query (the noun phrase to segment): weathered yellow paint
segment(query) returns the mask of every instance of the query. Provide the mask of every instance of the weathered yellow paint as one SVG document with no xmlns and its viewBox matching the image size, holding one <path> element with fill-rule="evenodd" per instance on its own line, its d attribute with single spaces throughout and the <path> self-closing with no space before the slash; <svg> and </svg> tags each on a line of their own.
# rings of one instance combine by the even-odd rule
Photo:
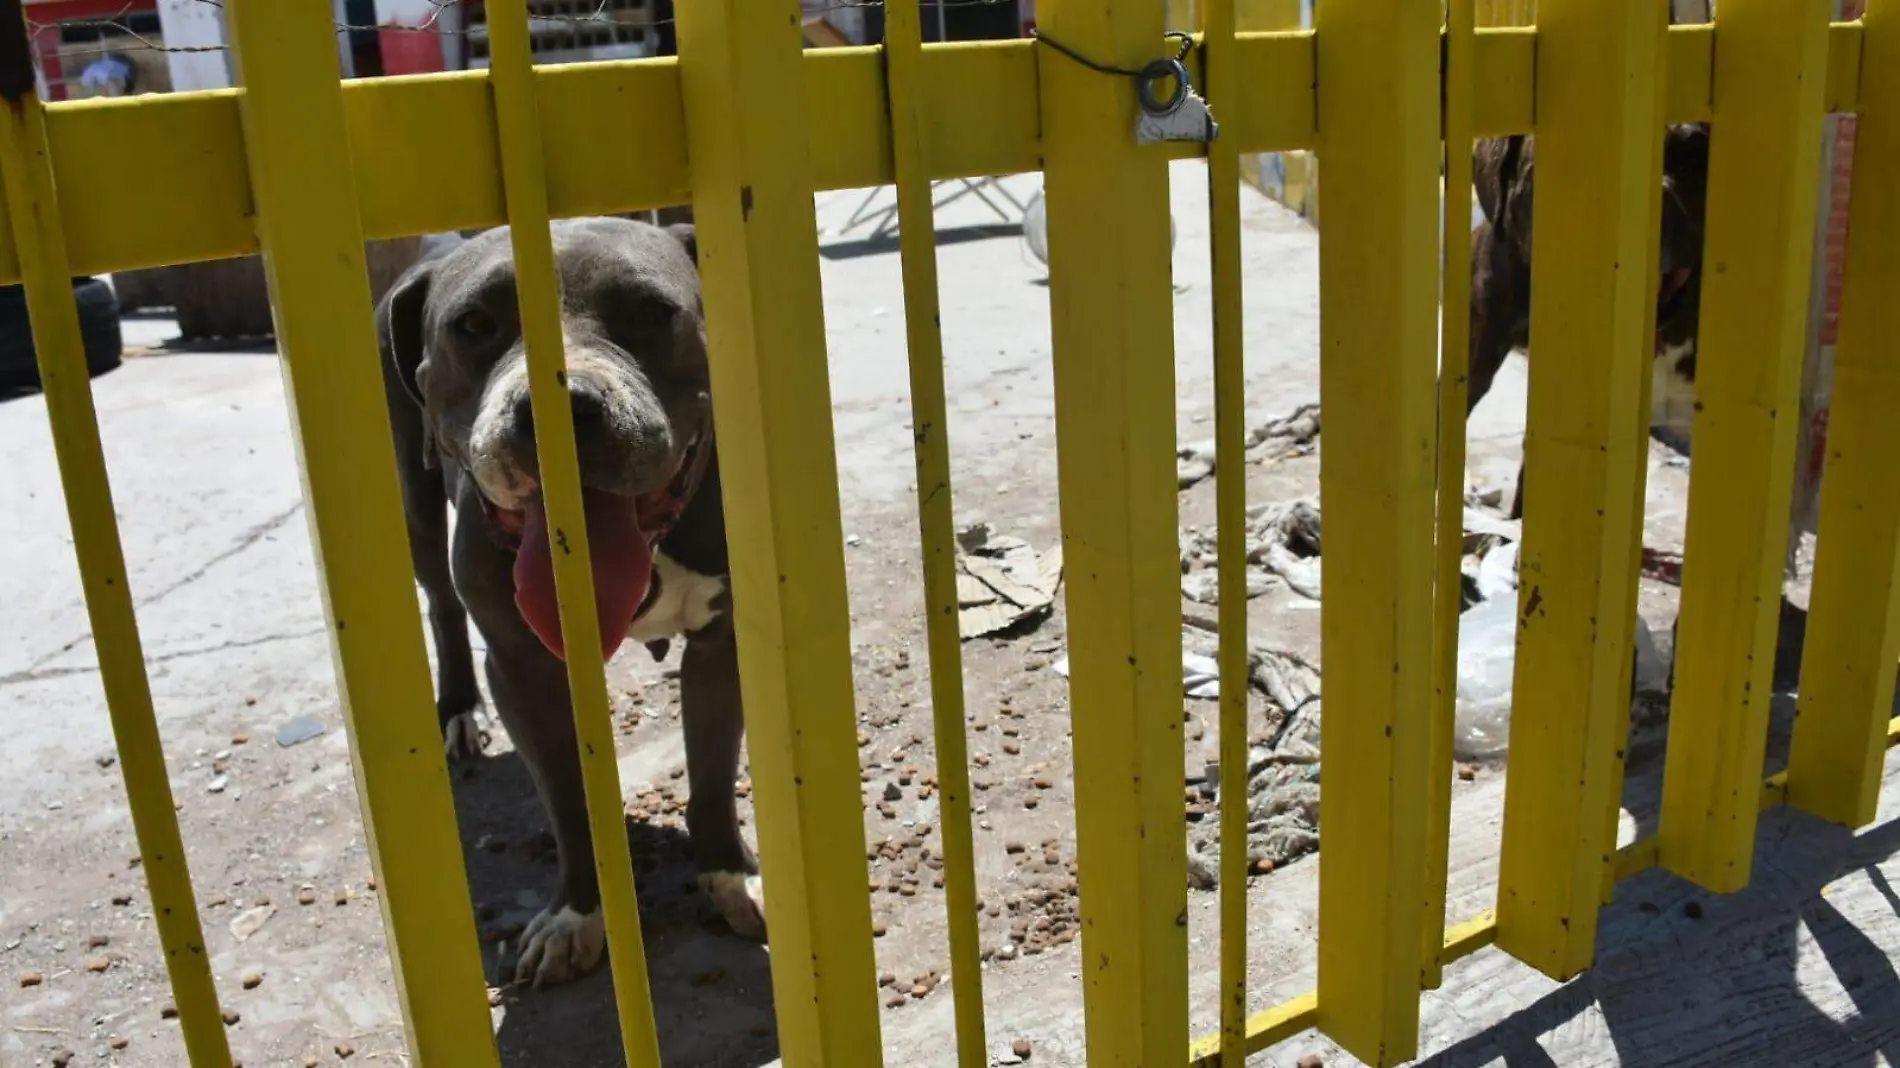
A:
<svg viewBox="0 0 1900 1068">
<path fill-rule="evenodd" d="M 1538 151 L 1532 329 L 1539 351 L 1531 371 L 1526 453 L 1528 479 L 1511 736 L 1498 906 L 1500 947 L 1553 977 L 1567 978 L 1589 965 L 1594 950 L 1599 900 L 1612 857 L 1628 725 L 1636 576 L 1646 470 L 1649 369 L 1653 346 L 1663 85 L 1658 77 L 1667 6 L 1644 0 L 1542 0 L 1539 6 L 1537 91 Z"/>
<path fill-rule="evenodd" d="M 1269 198 L 1301 216 L 1314 226 L 1318 226 L 1318 206 L 1317 159 L 1310 150 L 1294 150 L 1277 154 L 1280 164 L 1279 182 L 1269 182 L 1261 172 L 1258 155 L 1247 157 L 1243 164 L 1246 168 L 1242 173 L 1247 180 Z"/>
<path fill-rule="evenodd" d="M 1536 6 L 1534 0 L 1477 0 L 1476 21 L 1480 26 L 1520 27 L 1533 25 L 1536 15 Z"/>
<path fill-rule="evenodd" d="M 1302 24 L 1301 0 L 1234 0 L 1232 22 L 1234 29 L 1243 32 L 1274 32 L 1300 29 Z M 1213 40 L 1214 26 L 1212 18 L 1207 18 L 1205 29 L 1209 40 Z"/>
<path fill-rule="evenodd" d="M 1711 90 L 1714 56 L 1714 27 L 1712 23 L 1672 27 L 1665 41 L 1664 114 L 1668 122 L 1708 121 L 1712 112 Z"/>
<path fill-rule="evenodd" d="M 1246 1049 L 1249 1054 L 1260 1051 L 1314 1027 L 1318 1017 L 1318 1000 L 1316 994 L 1308 993 L 1291 999 L 1282 1004 L 1251 1015 L 1246 1022 Z M 1218 1068 L 1223 1065 L 1238 1065 L 1243 1062 L 1226 1060 L 1222 1051 L 1222 1039 L 1219 1034 L 1195 1041 L 1189 1051 L 1189 1068 Z"/>
<path fill-rule="evenodd" d="M 985 1034 L 980 939 L 971 811 L 957 581 L 958 576 L 932 188 L 922 133 L 933 121 L 923 102 L 920 81 L 923 52 L 920 5 L 898 4 L 887 7 L 884 25 L 890 125 L 900 235 L 921 552 L 940 810 L 957 1056 L 959 1068 L 984 1068 L 990 1062 Z"/>
<path fill-rule="evenodd" d="M 679 7 L 681 69 L 728 535 L 737 633 L 765 884 L 780 1047 L 786 1068 L 877 1064 L 880 1047 L 857 754 L 849 620 L 814 212 L 806 95 L 794 90 L 804 78 L 797 3 L 702 0 Z"/>
<path fill-rule="evenodd" d="M 1313 1027 L 1316 1014 L 1316 998 L 1309 992 L 1251 1016 L 1247 1025 L 1247 1049 L 1250 1055 Z M 1497 943 L 1497 918 L 1495 912 L 1488 911 L 1447 930 L 1441 956 L 1447 965 Z M 1613 866 L 1617 880 L 1626 879 L 1656 867 L 1659 861 L 1659 841 L 1654 835 L 1621 847 L 1615 855 Z M 1190 1048 L 1190 1068 L 1211 1068 L 1223 1064 L 1217 1034 L 1198 1039 Z M 1786 776 L 1784 772 L 1766 778 L 1760 785 L 1759 804 L 1763 812 L 1786 801 Z M 1900 717 L 1887 721 L 1876 744 L 1878 752 L 1900 745 Z"/>
<path fill-rule="evenodd" d="M 1809 813 L 1855 828 L 1874 819 L 1882 773 L 1879 733 L 1893 705 L 1895 659 L 1900 656 L 1900 495 L 1894 492 L 1894 458 L 1900 455 L 1900 424 L 1891 405 L 1900 402 L 1900 299 L 1900 127 L 1900 6 L 1892 0 L 1872 0 L 1865 18 L 1862 100 L 1856 133 L 1845 278 L 1821 496 L 1820 530 L 1789 775 L 1789 801 Z"/>
<path fill-rule="evenodd" d="M 1438 953 L 1442 964 L 1449 964 L 1496 943 L 1496 914 L 1492 909 L 1487 911 L 1446 931 Z"/>
<path fill-rule="evenodd" d="M 1048 224 L 1055 405 L 1071 685 L 1088 1063 L 1096 1068 L 1173 1064 L 1187 1046 L 1186 842 L 1181 810 L 1182 701 L 1175 424 L 1175 393 L 1168 178 L 1164 156 L 1134 144 L 1135 96 L 1125 79 L 1101 74 L 1060 56 L 1043 55 L 1040 70 Z M 1163 23 L 1160 0 L 1068 0 L 1041 10 L 1041 28 L 1086 56 L 1124 67 L 1138 67 L 1161 54 Z"/>
<path fill-rule="evenodd" d="M 490 1066 L 498 1064 L 441 736 L 437 727 L 390 437 L 380 431 L 386 407 L 337 67 L 330 5 L 320 0 L 232 0 L 227 11 L 240 74 L 251 187 L 300 461 L 358 793 L 413 1061 L 426 1066 Z"/>
<path fill-rule="evenodd" d="M 93 273 L 245 255 L 258 251 L 238 112 L 241 90 L 78 101 L 48 107 L 47 123 L 56 175 L 66 193 L 62 222 L 75 270 Z M 499 159 L 486 72 L 348 81 L 343 94 L 365 235 L 375 239 L 498 225 L 505 217 L 499 170 L 491 164 L 441 168 L 440 160 L 491 161 Z M 681 203 L 690 194 L 679 71 L 671 58 L 547 67 L 536 70 L 551 214 L 557 218 L 648 209 Z M 1038 60 L 1032 41 L 927 46 L 923 56 L 920 98 L 934 118 L 922 135 L 933 179 L 1034 171 L 1042 155 L 1040 115 L 1035 107 Z M 805 55 L 807 109 L 828 119 L 810 129 L 812 188 L 820 190 L 873 186 L 893 180 L 875 48 L 813 50 Z M 1313 32 L 1243 34 L 1235 47 L 1250 90 L 1221 111 L 1222 137 L 1243 153 L 1305 149 L 1316 146 Z M 1536 31 L 1515 28 L 1479 31 L 1474 48 L 1474 80 L 1486 89 L 1474 102 L 1474 133 L 1481 137 L 1531 130 Z M 1712 35 L 1706 26 L 1671 30 L 1668 121 L 1707 120 Z M 1831 29 L 1830 111 L 1855 110 L 1860 26 L 1844 23 Z M 0 285 L 20 280 L 17 255 L 11 240 L 0 234 Z M 602 137 L 602 99 L 639 102 L 610 112 L 623 126 Z M 120 178 L 120 161 L 137 157 L 146 180 L 128 187 Z M 1150 150 L 1173 159 L 1200 154 L 1199 146 L 1182 143 Z"/>
<path fill-rule="evenodd" d="M 1220 1056 L 1224 1064 L 1242 1065 L 1246 1058 L 1248 970 L 1247 909 L 1250 811 L 1248 714 L 1251 688 L 1248 640 L 1248 528 L 1246 510 L 1247 445 L 1239 154 L 1232 140 L 1218 139 L 1208 147 L 1207 174 L 1209 194 L 1216 461 L 1219 716 L 1218 751 L 1222 772 L 1219 805 Z M 1237 0 L 1208 0 L 1205 15 L 1203 89 L 1216 113 L 1241 93 L 1243 78 L 1236 61 Z M 1297 21 L 1299 0 L 1291 0 Z"/>
<path fill-rule="evenodd" d="M 1365 0 L 1324 0 L 1316 9 L 1322 166 L 1326 169 L 1329 219 L 1319 232 L 1321 387 L 1327 445 L 1321 456 L 1321 502 L 1327 517 L 1327 578 L 1322 619 L 1322 658 L 1327 707 L 1320 743 L 1328 758 L 1322 787 L 1318 982 L 1319 1027 L 1353 1055 L 1373 1066 L 1409 1061 L 1416 1051 L 1432 726 L 1436 327 L 1440 150 L 1438 88 L 1440 21 L 1436 6 Z"/>
<path fill-rule="evenodd" d="M 1664 109 L 1666 122 L 1710 122 L 1714 115 L 1713 89 L 1715 72 L 1715 23 L 1671 26 L 1667 40 L 1667 68 Z M 1856 110 L 1859 94 L 1861 25 L 1857 22 L 1831 24 L 1828 29 L 1825 104 L 1828 113 L 1847 113 Z M 1528 115 L 1521 120 L 1528 126 Z"/>
<path fill-rule="evenodd" d="M 188 1056 L 194 1068 L 224 1068 L 232 1062 L 174 805 L 99 432 L 73 286 L 42 102 L 29 92 L 17 101 L 0 105 L 0 184 L 19 259 L 37 363 L 103 689 L 152 908 Z"/>
<path fill-rule="evenodd" d="M 1250 1055 L 1307 1030 L 1315 1025 L 1317 1002 L 1313 993 L 1295 997 L 1248 1018 L 1246 1048 Z M 1497 916 L 1489 910 L 1446 931 L 1441 954 L 1443 964 L 1451 964 L 1497 943 Z M 1614 868 L 1617 880 L 1627 879 L 1659 865 L 1659 841 L 1653 835 L 1620 848 L 1615 855 Z M 1197 1040 L 1190 1048 L 1190 1068 L 1216 1068 L 1223 1063 L 1218 1034 Z M 1760 786 L 1760 807 L 1763 812 L 1785 801 L 1785 773 L 1770 776 Z M 1888 722 L 1876 744 L 1880 751 L 1900 744 L 1900 716 Z"/>
<path fill-rule="evenodd" d="M 1471 75 L 1474 31 L 1474 0 L 1449 0 L 1447 6 L 1444 128 L 1443 263 L 1438 380 L 1437 524 L 1428 810 L 1423 891 L 1421 988 L 1436 989 L 1442 980 L 1457 675 L 1459 618 L 1463 603 L 1464 504 L 1472 254 L 1471 238 L 1473 149 L 1472 114 L 1476 87 Z"/>
<path fill-rule="evenodd" d="M 1722 0 L 1715 22 L 1723 45 L 1716 53 L 1715 110 L 1721 121 L 1712 141 L 1697 362 L 1694 477 L 1690 482 L 1683 592 L 1660 825 L 1663 866 L 1711 890 L 1730 893 L 1746 885 L 1752 871 L 1759 785 L 1765 753 L 1792 487 L 1801 369 L 1805 358 L 1830 0 Z"/>
<path fill-rule="evenodd" d="M 1758 793 L 1759 799 L 1759 809 L 1763 811 L 1786 803 L 1788 790 L 1788 773 L 1784 770 L 1768 777 L 1762 784 Z M 1657 860 L 1660 862 L 1660 847 Z"/>
<path fill-rule="evenodd" d="M 1861 99 L 1861 77 L 1864 31 L 1864 21 L 1829 25 L 1828 42 L 1827 85 L 1825 108 L 1829 113 L 1844 113 L 1858 110 Z"/>
<path fill-rule="evenodd" d="M 561 296 L 547 210 L 548 186 L 542 151 L 543 140 L 534 74 L 527 0 L 487 0 L 494 121 L 515 271 L 515 288 L 526 355 L 540 480 L 551 534 L 549 541 L 565 655 L 564 659 L 624 1056 L 634 1068 L 660 1068 L 660 1057 L 618 765 L 612 711 L 607 692 L 570 395 L 566 385 Z"/>
<path fill-rule="evenodd" d="M 1474 94 L 1472 120 L 1474 138 L 1532 132 L 1534 114 L 1533 99 L 1536 81 L 1536 32 L 1528 27 L 1508 28 L 1480 28 L 1474 34 L 1472 79 L 1475 85 L 1483 86 L 1483 92 Z"/>
</svg>

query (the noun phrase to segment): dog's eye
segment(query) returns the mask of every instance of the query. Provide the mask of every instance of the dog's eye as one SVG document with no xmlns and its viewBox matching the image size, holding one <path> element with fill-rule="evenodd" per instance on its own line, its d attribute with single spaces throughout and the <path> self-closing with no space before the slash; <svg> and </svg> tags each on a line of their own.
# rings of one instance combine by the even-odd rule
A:
<svg viewBox="0 0 1900 1068">
<path fill-rule="evenodd" d="M 455 320 L 454 329 L 464 336 L 473 340 L 486 340 L 492 338 L 496 331 L 496 324 L 492 317 L 479 308 L 465 313 Z"/>
</svg>

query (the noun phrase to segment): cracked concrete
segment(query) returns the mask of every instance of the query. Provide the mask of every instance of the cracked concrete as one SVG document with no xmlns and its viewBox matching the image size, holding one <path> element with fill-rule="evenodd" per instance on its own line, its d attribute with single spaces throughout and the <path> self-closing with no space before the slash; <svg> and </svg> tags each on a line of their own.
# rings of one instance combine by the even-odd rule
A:
<svg viewBox="0 0 1900 1068">
<path fill-rule="evenodd" d="M 147 610 L 206 577 L 211 571 L 273 535 L 291 519 L 303 511 L 303 501 L 298 501 L 295 505 L 239 536 L 236 541 L 213 554 L 199 566 L 146 597 L 135 597 L 135 608 L 143 619 Z M 36 678 L 96 670 L 97 653 L 91 649 L 92 635 L 89 631 L 70 640 L 24 669 L 0 675 L 0 685 Z M 144 641 L 146 661 L 155 662 L 195 653 L 178 651 L 152 652 L 155 647 L 148 638 Z M 208 651 L 274 639 L 265 638 L 226 642 L 201 651 Z M 83 663 L 59 665 L 70 654 L 78 654 Z M 168 633 L 162 641 L 171 640 Z"/>
<path fill-rule="evenodd" d="M 145 662 L 150 665 L 311 637 L 324 634 L 326 629 L 321 626 L 297 632 L 231 640 L 200 648 L 181 649 L 145 657 Z M 38 667 L 0 677 L 0 688 L 23 683 L 56 679 L 98 673 L 99 667 L 95 662 L 75 666 L 55 667 Z M 90 641 L 89 635 L 66 646 L 68 652 Z"/>
<path fill-rule="evenodd" d="M 321 609 L 307 540 L 293 521 L 304 511 L 276 361 L 272 354 L 228 355 L 134 359 L 96 384 L 95 396 L 121 534 L 162 731 L 181 725 L 201 707 L 203 690 L 176 687 L 191 675 L 186 661 L 213 651 L 252 651 L 265 642 L 307 640 L 324 675 L 329 671 L 320 629 Z M 0 811 L 14 813 L 43 807 L 62 755 L 105 753 L 113 747 L 108 723 L 98 713 L 96 663 L 56 467 L 46 449 L 50 433 L 43 404 L 17 401 L 0 407 L 0 469 L 8 470 L 14 504 L 0 519 L 0 543 L 9 547 L 4 613 L 0 611 L 0 727 L 13 773 L 0 779 Z"/>
</svg>

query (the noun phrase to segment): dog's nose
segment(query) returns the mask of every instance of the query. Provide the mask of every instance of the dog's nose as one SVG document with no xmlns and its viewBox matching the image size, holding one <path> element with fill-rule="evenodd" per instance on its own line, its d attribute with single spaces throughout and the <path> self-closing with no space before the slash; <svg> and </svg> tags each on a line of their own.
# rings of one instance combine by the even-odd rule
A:
<svg viewBox="0 0 1900 1068">
<path fill-rule="evenodd" d="M 577 381 L 570 388 L 570 397 L 574 429 L 577 439 L 584 439 L 587 434 L 599 428 L 606 420 L 607 405 L 602 394 L 584 381 Z"/>
<path fill-rule="evenodd" d="M 574 432 L 577 438 L 582 438 L 599 427 L 606 420 L 606 402 L 599 392 L 583 383 L 570 385 L 569 394 Z M 525 441 L 533 441 L 535 425 L 531 397 L 525 390 L 515 404 L 514 421 L 517 431 Z"/>
</svg>

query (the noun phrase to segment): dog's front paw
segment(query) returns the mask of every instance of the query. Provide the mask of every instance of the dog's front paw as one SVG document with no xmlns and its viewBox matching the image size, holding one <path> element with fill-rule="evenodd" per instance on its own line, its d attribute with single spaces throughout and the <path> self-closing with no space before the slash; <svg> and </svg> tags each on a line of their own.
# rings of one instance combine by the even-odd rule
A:
<svg viewBox="0 0 1900 1068">
<path fill-rule="evenodd" d="M 529 925 L 523 934 L 516 969 L 516 982 L 531 982 L 535 988 L 564 984 L 579 978 L 596 967 L 605 955 L 605 931 L 603 914 L 599 909 L 584 914 L 566 906 L 550 907 L 542 911 Z"/>
<path fill-rule="evenodd" d="M 764 941 L 766 933 L 762 880 L 759 875 L 740 872 L 712 872 L 699 875 L 699 886 L 712 900 L 731 929 L 739 936 Z"/>
<path fill-rule="evenodd" d="M 476 710 L 471 709 L 453 716 L 444 723 L 443 730 L 445 754 L 450 762 L 480 757 L 489 739 Z"/>
</svg>

